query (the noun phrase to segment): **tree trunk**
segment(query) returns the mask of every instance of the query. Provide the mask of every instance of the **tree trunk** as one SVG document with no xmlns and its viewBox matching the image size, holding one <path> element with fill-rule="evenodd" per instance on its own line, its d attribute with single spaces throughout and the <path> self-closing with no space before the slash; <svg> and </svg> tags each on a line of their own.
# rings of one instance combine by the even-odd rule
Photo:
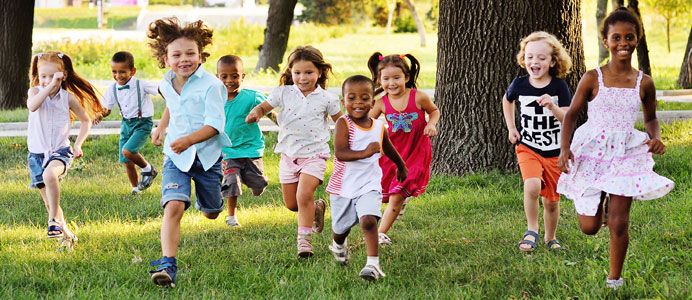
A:
<svg viewBox="0 0 692 300">
<path fill-rule="evenodd" d="M 680 86 L 685 89 L 692 88 L 692 28 L 691 28 L 684 54 L 679 76 L 677 83 Z"/>
<path fill-rule="evenodd" d="M 264 43 L 261 47 L 259 60 L 255 69 L 255 72 L 265 71 L 267 68 L 279 72 L 279 65 L 282 61 L 287 47 L 291 24 L 293 20 L 295 7 L 298 0 L 270 0 L 267 22 L 267 26 L 265 29 Z"/>
<path fill-rule="evenodd" d="M 386 0 L 387 3 L 386 3 L 388 11 L 388 16 L 386 29 L 386 33 L 388 36 L 391 32 L 391 26 L 393 18 L 393 13 L 395 9 L 396 5 L 396 0 Z M 391 5 L 390 3 L 391 1 Z"/>
<path fill-rule="evenodd" d="M 600 30 L 600 26 L 602 23 L 606 13 L 608 0 L 597 0 L 597 4 L 596 17 L 597 24 L 596 28 L 597 32 L 597 41 L 599 52 L 598 66 L 600 65 L 609 57 L 609 53 L 608 49 L 604 46 L 601 35 Z"/>
<path fill-rule="evenodd" d="M 521 39 L 534 31 L 543 30 L 555 34 L 565 47 L 573 60 L 572 73 L 565 78 L 573 92 L 580 77 L 585 71 L 583 45 L 581 34 L 582 26 L 579 0 L 502 1 L 498 0 L 474 1 L 441 0 L 439 10 L 437 70 L 435 101 L 442 113 L 438 128 L 439 136 L 433 139 L 432 172 L 459 175 L 469 172 L 515 168 L 516 160 L 513 147 L 508 141 L 502 111 L 502 97 L 512 80 L 525 72 L 517 65 L 515 57 Z"/>
<path fill-rule="evenodd" d="M 425 36 L 426 34 L 424 26 L 417 13 L 414 5 L 412 1 L 410 0 L 404 0 L 405 4 L 406 3 L 410 10 L 416 24 L 418 33 L 419 33 L 420 39 L 420 43 L 421 47 L 425 47 L 426 45 L 426 38 Z"/>
<path fill-rule="evenodd" d="M 637 57 L 639 69 L 646 74 L 650 76 L 651 74 L 651 68 L 650 64 L 648 46 L 647 44 L 645 30 L 642 23 L 642 37 L 639 42 L 636 49 L 637 53 Z M 628 0 L 628 7 L 632 9 L 637 15 L 641 20 L 641 15 L 640 11 L 638 7 L 638 0 Z"/>
<path fill-rule="evenodd" d="M 670 18 L 666 18 L 666 32 L 667 46 L 667 50 L 669 54 L 671 52 L 670 41 Z"/>
<path fill-rule="evenodd" d="M 5 71 L 0 73 L 0 109 L 12 109 L 25 106 L 27 98 L 27 91 L 29 88 L 29 70 L 31 59 L 32 35 L 34 12 L 34 0 L 3 0 L 0 6 L 0 26 L 4 29 L 0 31 L 0 65 L 4 66 Z"/>
</svg>

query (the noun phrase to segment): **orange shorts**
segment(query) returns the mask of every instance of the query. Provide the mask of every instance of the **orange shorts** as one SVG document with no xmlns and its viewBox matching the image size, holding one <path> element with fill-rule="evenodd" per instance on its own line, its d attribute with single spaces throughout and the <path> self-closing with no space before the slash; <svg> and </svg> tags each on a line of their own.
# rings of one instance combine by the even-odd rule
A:
<svg viewBox="0 0 692 300">
<path fill-rule="evenodd" d="M 523 180 L 530 178 L 539 178 L 542 184 L 541 187 L 540 195 L 550 201 L 560 201 L 560 196 L 556 191 L 557 184 L 561 171 L 558 169 L 557 164 L 558 157 L 546 158 L 538 154 L 523 144 L 519 144 L 515 148 L 519 165 Z"/>
</svg>

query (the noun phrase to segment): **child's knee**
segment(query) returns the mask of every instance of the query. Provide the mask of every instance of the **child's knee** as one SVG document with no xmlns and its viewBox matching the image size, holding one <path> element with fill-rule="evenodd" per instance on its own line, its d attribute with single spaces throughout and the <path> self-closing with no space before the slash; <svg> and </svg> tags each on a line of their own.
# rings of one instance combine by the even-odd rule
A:
<svg viewBox="0 0 692 300">
<path fill-rule="evenodd" d="M 127 158 L 134 156 L 132 155 L 134 154 L 130 151 L 124 148 L 121 151 L 122 154 Z"/>
<path fill-rule="evenodd" d="M 543 198 L 543 202 L 544 208 L 547 212 L 553 213 L 557 211 L 559 211 L 559 201 L 554 201 Z"/>
<path fill-rule="evenodd" d="M 361 227 L 364 232 L 371 231 L 373 231 L 377 229 L 377 219 L 375 216 L 367 215 L 363 216 L 360 220 Z"/>
<path fill-rule="evenodd" d="M 583 233 L 589 235 L 595 235 L 600 230 L 601 226 L 601 224 L 581 224 L 580 222 L 580 228 Z"/>
<path fill-rule="evenodd" d="M 252 188 L 251 190 L 254 196 L 260 196 L 265 190 L 265 188 Z"/>
<path fill-rule="evenodd" d="M 203 215 L 208 219 L 213 219 L 211 220 L 218 218 L 218 215 L 219 217 L 220 213 L 210 213 L 202 212 Z"/>
<path fill-rule="evenodd" d="M 297 212 L 298 210 L 298 205 L 296 204 L 290 204 L 292 205 L 286 204 L 286 208 L 290 210 L 290 211 Z"/>
<path fill-rule="evenodd" d="M 541 190 L 542 184 L 541 180 L 538 178 L 535 177 L 531 178 L 527 178 L 524 182 L 524 193 L 527 195 L 534 197 L 538 197 L 539 194 Z"/>
</svg>

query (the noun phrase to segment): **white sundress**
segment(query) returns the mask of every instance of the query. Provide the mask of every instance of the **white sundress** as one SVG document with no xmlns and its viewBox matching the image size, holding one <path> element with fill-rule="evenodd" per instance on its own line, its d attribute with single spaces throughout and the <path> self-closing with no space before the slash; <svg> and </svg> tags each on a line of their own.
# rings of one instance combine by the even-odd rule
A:
<svg viewBox="0 0 692 300">
<path fill-rule="evenodd" d="M 596 68 L 598 75 L 599 92 L 588 105 L 588 121 L 576 130 L 570 148 L 574 156 L 574 162 L 569 169 L 569 173 L 561 174 L 557 187 L 557 192 L 573 200 L 577 213 L 581 215 L 593 216 L 597 213 L 600 201 L 601 192 L 633 198 L 633 200 L 648 200 L 662 197 L 673 189 L 674 183 L 669 179 L 659 175 L 653 171 L 654 161 L 647 145 L 642 144 L 649 139 L 647 134 L 634 128 L 641 102 L 640 93 L 640 86 L 642 75 L 640 71 L 634 88 L 617 88 L 604 86 L 601 68 Z"/>
</svg>

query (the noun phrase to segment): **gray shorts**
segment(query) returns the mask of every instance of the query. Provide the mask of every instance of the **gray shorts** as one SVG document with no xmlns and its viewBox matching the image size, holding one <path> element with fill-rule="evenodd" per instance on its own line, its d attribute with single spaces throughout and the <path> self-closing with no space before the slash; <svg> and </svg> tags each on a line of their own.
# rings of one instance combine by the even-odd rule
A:
<svg viewBox="0 0 692 300">
<path fill-rule="evenodd" d="M 371 191 L 352 199 L 348 198 L 344 198 L 337 195 L 330 195 L 330 202 L 332 222 L 332 231 L 336 234 L 341 234 L 345 233 L 358 223 L 360 218 L 367 215 L 371 215 L 376 217 L 379 221 L 382 215 L 381 211 L 382 195 L 381 191 Z"/>
<path fill-rule="evenodd" d="M 261 195 L 268 184 L 267 178 L 264 176 L 263 167 L 264 169 L 262 157 L 257 158 L 245 158 L 227 159 L 223 160 L 222 167 L 224 178 L 221 189 L 223 197 L 235 197 L 242 194 L 242 184 L 244 184 L 251 189 L 253 194 L 256 196 Z"/>
</svg>

